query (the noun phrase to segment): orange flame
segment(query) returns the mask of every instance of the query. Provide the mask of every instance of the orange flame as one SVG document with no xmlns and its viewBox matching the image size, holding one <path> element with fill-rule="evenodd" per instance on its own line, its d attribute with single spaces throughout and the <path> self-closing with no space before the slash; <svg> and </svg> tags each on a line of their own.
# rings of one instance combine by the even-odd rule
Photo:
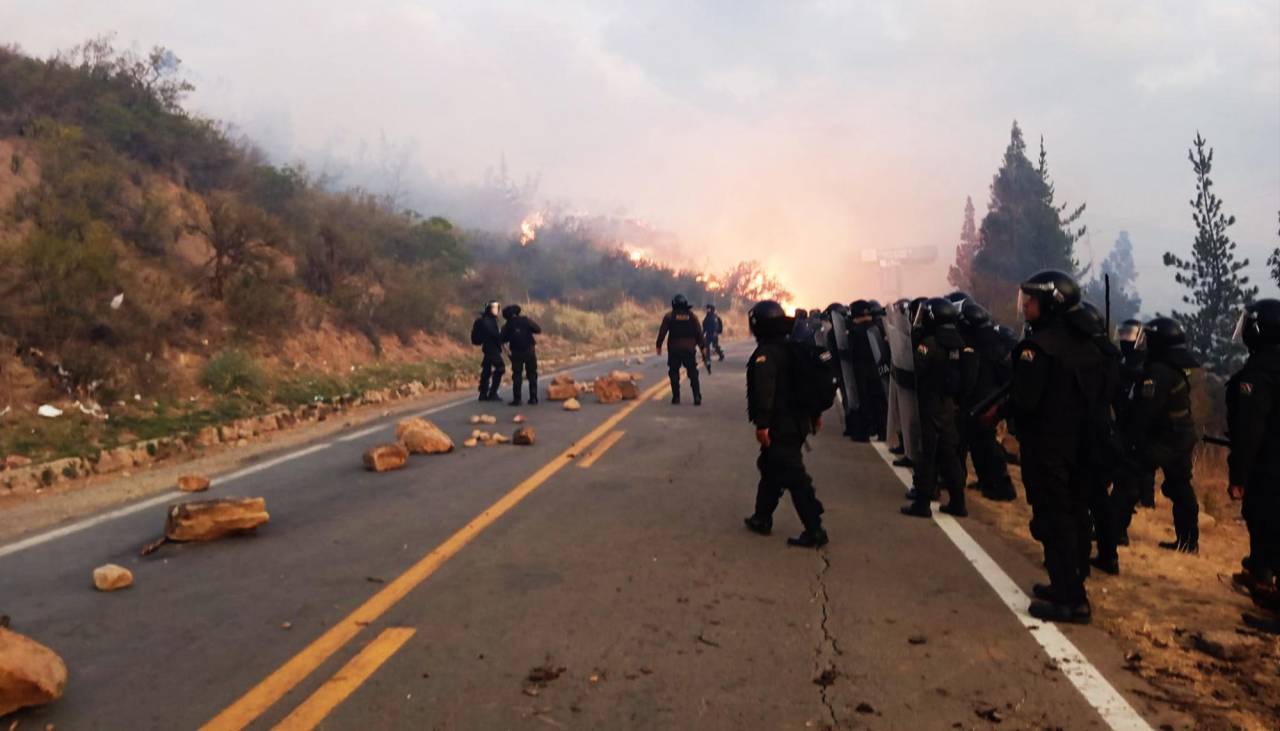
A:
<svg viewBox="0 0 1280 731">
<path fill-rule="evenodd" d="M 544 216 L 542 212 L 538 211 L 530 214 L 524 218 L 519 225 L 520 231 L 519 242 L 521 246 L 526 246 L 536 240 L 538 230 L 544 223 Z"/>
</svg>

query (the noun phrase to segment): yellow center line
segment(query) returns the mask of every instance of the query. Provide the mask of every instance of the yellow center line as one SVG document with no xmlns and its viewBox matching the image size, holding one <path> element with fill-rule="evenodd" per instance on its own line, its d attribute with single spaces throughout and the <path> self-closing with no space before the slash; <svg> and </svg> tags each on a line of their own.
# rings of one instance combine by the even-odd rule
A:
<svg viewBox="0 0 1280 731">
<path fill-rule="evenodd" d="M 294 688 L 366 626 L 376 620 L 456 554 L 481 532 L 516 505 L 623 420 L 648 399 L 670 384 L 663 383 L 655 386 L 608 418 L 486 509 L 319 637 L 202 727 L 202 731 L 239 731 L 247 726 Z"/>
<path fill-rule="evenodd" d="M 274 731 L 310 731 L 353 693 L 415 634 L 416 630 L 412 628 L 393 627 L 385 629 L 370 643 L 314 692 L 308 699 L 274 727 Z"/>
<path fill-rule="evenodd" d="M 593 447 L 589 456 L 579 462 L 578 466 L 583 469 L 589 468 L 625 435 L 625 431 L 618 430 L 612 432 Z"/>
</svg>

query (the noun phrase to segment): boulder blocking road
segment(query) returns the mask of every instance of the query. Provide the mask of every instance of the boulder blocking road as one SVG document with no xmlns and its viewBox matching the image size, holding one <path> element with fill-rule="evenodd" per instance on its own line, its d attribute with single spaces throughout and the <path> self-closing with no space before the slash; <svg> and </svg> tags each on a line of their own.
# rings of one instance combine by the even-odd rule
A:
<svg viewBox="0 0 1280 731">
<path fill-rule="evenodd" d="M 743 346 L 703 377 L 705 405 L 669 405 L 663 358 L 642 365 L 641 399 L 605 406 L 588 396 L 577 413 L 548 402 L 519 410 L 500 404 L 458 403 L 428 416 L 460 443 L 472 430 L 472 414 L 494 413 L 508 435 L 518 412 L 538 431 L 535 446 L 500 445 L 411 458 L 406 468 L 378 475 L 362 468 L 362 451 L 393 438 L 394 420 L 308 445 L 306 454 L 211 488 L 208 497 L 263 496 L 271 517 L 255 534 L 206 544 L 169 544 L 145 559 L 136 552 L 164 527 L 165 505 L 155 505 L 0 556 L 0 611 L 11 616 L 13 628 L 61 653 L 71 673 L 65 696 L 51 705 L 16 712 L 19 728 L 89 729 L 260 728 L 847 728 L 1141 728 L 1168 721 L 1143 701 L 1146 688 L 1121 670 L 1121 653 L 1099 629 L 1071 627 L 1061 633 L 1088 658 L 1102 685 L 1143 713 L 1100 715 L 1097 694 L 1083 693 L 1034 634 L 1047 628 L 1025 625 L 938 523 L 898 516 L 904 486 L 875 447 L 844 441 L 835 412 L 807 455 L 832 541 L 821 551 L 787 548 L 784 538 L 800 528 L 786 497 L 768 539 L 751 534 L 740 524 L 754 501 L 756 447 L 745 415 Z M 1025 590 L 1039 572 L 991 531 L 968 520 L 962 530 Z M 92 569 L 109 562 L 133 571 L 134 586 L 107 595 L 94 589 Z M 619 366 L 615 360 L 581 372 L 584 379 Z"/>
</svg>

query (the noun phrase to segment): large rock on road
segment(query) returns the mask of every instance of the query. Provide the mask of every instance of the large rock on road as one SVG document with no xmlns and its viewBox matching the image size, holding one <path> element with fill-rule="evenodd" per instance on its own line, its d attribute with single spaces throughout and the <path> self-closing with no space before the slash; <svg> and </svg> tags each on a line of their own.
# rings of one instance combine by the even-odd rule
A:
<svg viewBox="0 0 1280 731">
<path fill-rule="evenodd" d="M 170 508 L 165 524 L 165 537 L 171 541 L 209 541 L 233 534 L 250 532 L 269 520 L 269 514 L 265 511 L 265 498 L 227 498 L 212 500 L 187 502 L 174 505 Z"/>
<path fill-rule="evenodd" d="M 68 674 L 65 664 L 59 656 L 50 649 L 22 635 L 4 628 L 0 628 L 0 717 L 20 708 L 45 704 L 57 699 L 61 696 L 66 686 Z"/>
</svg>

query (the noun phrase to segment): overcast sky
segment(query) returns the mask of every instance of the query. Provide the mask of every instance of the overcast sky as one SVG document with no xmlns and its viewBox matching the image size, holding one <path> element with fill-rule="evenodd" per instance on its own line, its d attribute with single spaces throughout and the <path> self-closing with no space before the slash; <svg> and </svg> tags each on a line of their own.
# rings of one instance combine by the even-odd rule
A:
<svg viewBox="0 0 1280 731">
<path fill-rule="evenodd" d="M 820 302 L 885 291 L 862 249 L 937 245 L 940 262 L 908 277 L 912 291 L 939 289 L 958 234 L 965 196 L 972 195 L 981 216 L 1014 117 L 1032 144 L 1043 134 L 1060 200 L 1088 203 L 1081 257 L 1103 259 L 1120 229 L 1132 234 L 1147 312 L 1176 304 L 1177 291 L 1159 256 L 1167 249 L 1188 253 L 1193 235 L 1189 206 L 1194 180 L 1185 153 L 1197 129 L 1216 147 L 1214 176 L 1255 281 L 1274 296 L 1262 262 L 1280 240 L 1280 0 L 1004 2 L 535 2 L 375 0 L 141 1 L 0 0 L 0 38 L 41 56 L 111 30 L 123 46 L 165 45 L 177 51 L 198 89 L 190 104 L 202 113 L 233 121 L 281 161 L 356 158 L 361 150 L 393 148 L 420 174 L 476 181 L 504 155 L 514 176 L 539 175 L 541 196 L 595 212 L 627 212 L 678 234 L 691 260 L 719 267 L 741 258 L 762 258 L 807 300 Z"/>
</svg>

